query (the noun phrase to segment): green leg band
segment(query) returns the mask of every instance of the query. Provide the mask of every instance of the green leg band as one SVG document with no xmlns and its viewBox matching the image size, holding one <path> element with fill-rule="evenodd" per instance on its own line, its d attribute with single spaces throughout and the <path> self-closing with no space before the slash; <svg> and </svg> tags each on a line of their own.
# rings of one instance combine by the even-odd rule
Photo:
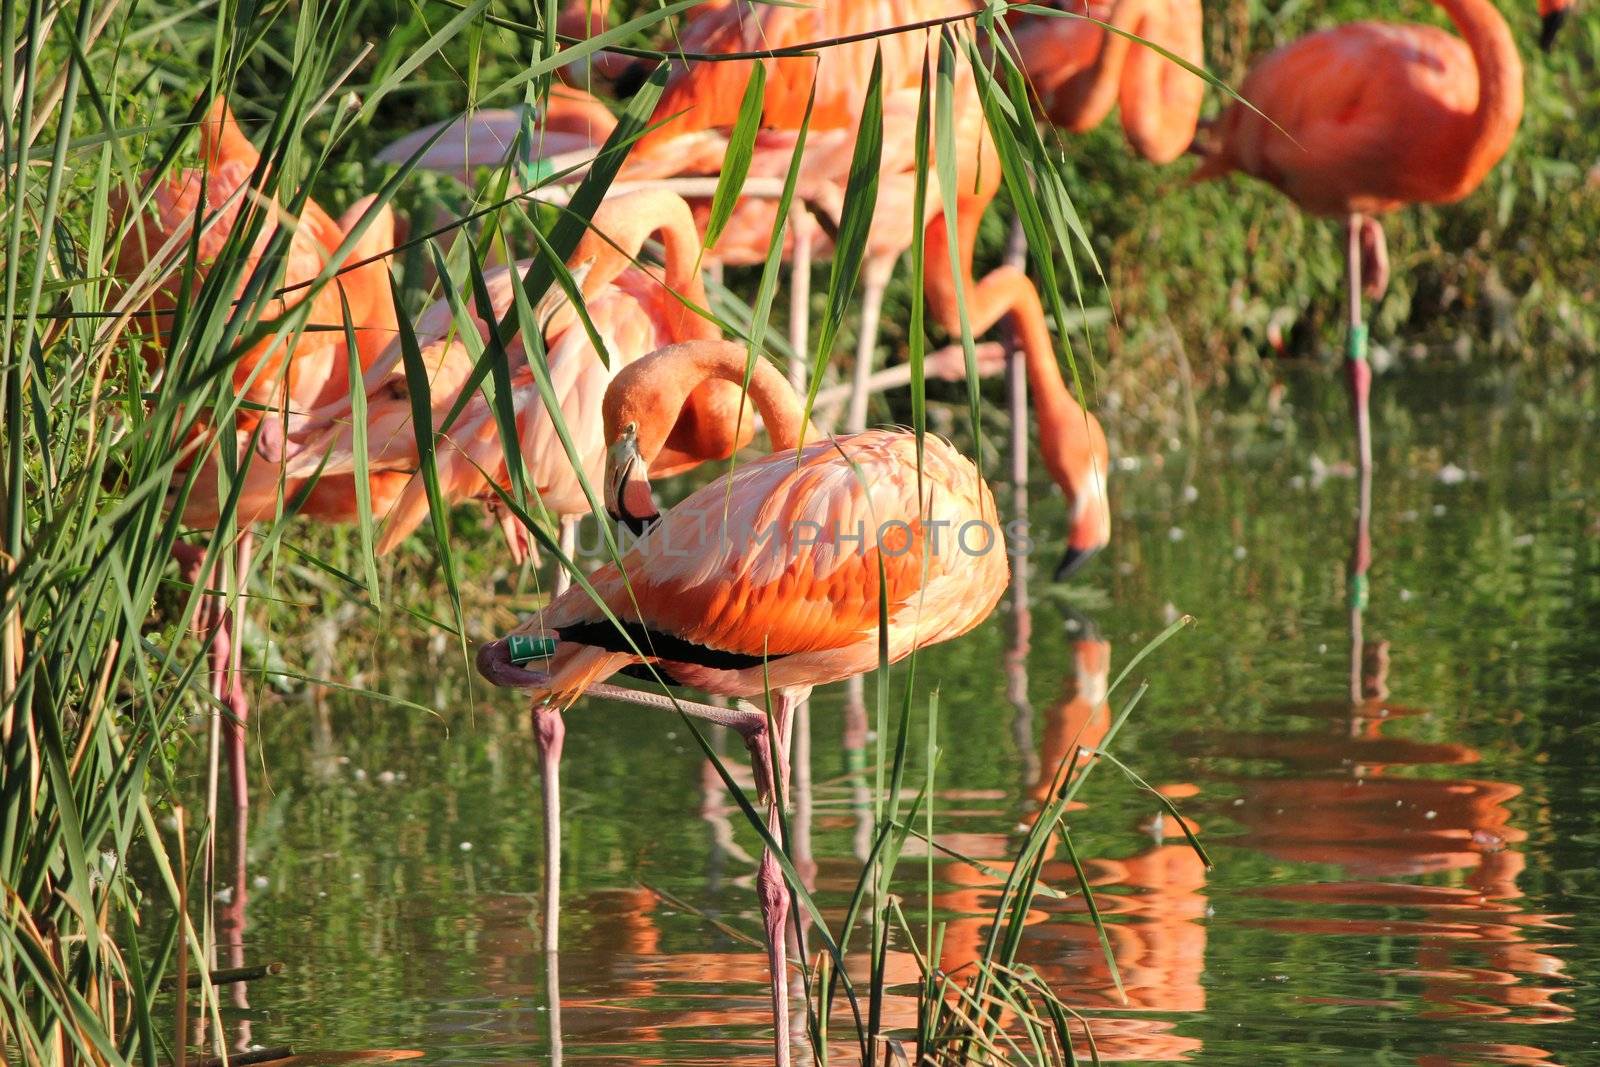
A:
<svg viewBox="0 0 1600 1067">
<path fill-rule="evenodd" d="M 1350 576 L 1348 591 L 1349 608 L 1359 611 L 1365 611 L 1369 602 L 1369 583 L 1367 574 L 1356 574 Z"/>
<path fill-rule="evenodd" d="M 507 650 L 510 661 L 517 666 L 536 659 L 548 657 L 556 651 L 557 641 L 553 638 L 541 635 L 521 634 L 513 634 L 507 638 Z"/>
<path fill-rule="evenodd" d="M 1369 329 L 1365 323 L 1351 325 L 1348 332 L 1346 354 L 1348 359 L 1354 361 L 1364 361 L 1367 357 Z"/>
</svg>

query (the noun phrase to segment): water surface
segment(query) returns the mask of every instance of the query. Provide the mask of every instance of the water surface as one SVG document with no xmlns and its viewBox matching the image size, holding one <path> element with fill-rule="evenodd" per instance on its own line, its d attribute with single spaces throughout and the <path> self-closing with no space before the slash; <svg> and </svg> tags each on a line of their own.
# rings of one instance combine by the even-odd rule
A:
<svg viewBox="0 0 1600 1067">
<path fill-rule="evenodd" d="M 1140 458 L 1117 473 L 1115 545 L 1066 591 L 1034 579 L 1026 613 L 1009 603 L 976 633 L 924 656 L 918 673 L 941 690 L 936 824 L 949 847 L 1003 865 L 1075 736 L 1095 739 L 1109 721 L 1104 682 L 1181 611 L 1200 620 L 1136 670 L 1151 685 L 1114 749 L 1189 815 L 1216 865 L 1207 871 L 1151 796 L 1101 765 L 1070 822 L 1107 919 L 1127 1001 L 1120 999 L 1080 899 L 1041 900 L 1022 956 L 1092 1020 L 1101 1058 L 1135 1063 L 1600 1063 L 1600 937 L 1591 918 L 1600 892 L 1600 725 L 1600 573 L 1595 422 L 1575 400 L 1502 393 L 1442 372 L 1379 383 L 1368 602 L 1357 616 L 1349 610 L 1356 486 L 1335 460 L 1349 453 L 1339 394 L 1313 373 L 1292 379 L 1289 408 L 1219 420 L 1200 446 Z M 438 710 L 438 715 L 331 694 L 269 702 L 263 711 L 246 889 L 222 905 L 227 930 L 243 919 L 246 957 L 287 962 L 286 977 L 253 985 L 230 1013 L 246 1042 L 308 1049 L 413 1048 L 435 1063 L 547 1063 L 553 1056 L 552 980 L 559 982 L 559 1048 L 565 1063 L 763 1063 L 769 1045 L 764 955 L 729 931 L 760 934 L 752 889 L 756 840 L 677 721 L 628 707 L 586 701 L 568 717 L 563 945 L 556 968 L 541 950 L 541 837 L 534 747 L 520 700 L 473 685 L 455 650 L 332 628 L 333 660 L 361 668 L 360 683 Z M 830 690 L 812 702 L 808 839 L 800 857 L 825 908 L 838 908 L 854 882 L 869 820 L 873 715 Z M 949 924 L 942 963 L 958 967 L 981 939 L 994 883 L 961 862 L 938 859 L 933 908 Z M 921 854 L 907 850 L 906 908 L 922 915 Z M 1047 880 L 1071 889 L 1071 865 L 1053 856 Z M 713 738 L 738 763 L 737 739 Z M 1034 518 L 1054 529 L 1048 501 Z"/>
</svg>

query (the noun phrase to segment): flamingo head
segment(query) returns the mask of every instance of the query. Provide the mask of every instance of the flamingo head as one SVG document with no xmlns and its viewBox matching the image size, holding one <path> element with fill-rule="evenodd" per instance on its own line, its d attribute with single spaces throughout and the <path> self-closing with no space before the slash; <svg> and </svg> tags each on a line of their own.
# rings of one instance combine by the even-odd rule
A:
<svg viewBox="0 0 1600 1067">
<path fill-rule="evenodd" d="M 1065 477 L 1057 478 L 1068 503 L 1069 523 L 1066 551 L 1054 574 L 1055 581 L 1063 581 L 1070 577 L 1110 542 L 1111 516 L 1107 486 L 1109 455 L 1104 433 L 1093 414 L 1086 416 L 1085 440 L 1076 443 L 1078 447 L 1068 450 L 1073 459 L 1065 470 Z"/>
<path fill-rule="evenodd" d="M 607 512 L 637 534 L 641 534 L 660 517 L 650 482 L 650 470 L 667 445 L 667 439 L 680 414 L 687 389 L 659 389 L 646 373 L 653 361 L 651 356 L 623 366 L 611 383 L 602 402 L 603 431 L 607 449 L 604 490 Z"/>
<path fill-rule="evenodd" d="M 607 512 L 636 535 L 643 535 L 660 517 L 648 473 L 649 465 L 640 446 L 639 424 L 627 422 L 607 449 L 604 493 Z"/>
</svg>

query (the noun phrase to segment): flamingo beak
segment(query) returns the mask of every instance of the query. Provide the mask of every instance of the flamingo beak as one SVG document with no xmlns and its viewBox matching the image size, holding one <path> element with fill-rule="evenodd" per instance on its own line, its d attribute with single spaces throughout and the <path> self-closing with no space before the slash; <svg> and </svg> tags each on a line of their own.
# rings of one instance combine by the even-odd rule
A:
<svg viewBox="0 0 1600 1067">
<path fill-rule="evenodd" d="M 1542 50 L 1546 52 L 1550 52 L 1557 34 L 1568 18 L 1568 9 L 1563 8 L 1551 11 L 1542 16 L 1539 43 Z"/>
<path fill-rule="evenodd" d="M 1080 548 L 1069 544 L 1061 561 L 1054 572 L 1054 581 L 1059 582 L 1066 581 L 1096 554 L 1099 550 L 1099 546 Z"/>
<path fill-rule="evenodd" d="M 621 522 L 636 536 L 643 536 L 660 517 L 653 495 L 648 475 L 648 467 L 639 450 L 636 428 L 630 424 L 607 452 L 605 480 L 605 503 L 608 514 Z"/>
</svg>

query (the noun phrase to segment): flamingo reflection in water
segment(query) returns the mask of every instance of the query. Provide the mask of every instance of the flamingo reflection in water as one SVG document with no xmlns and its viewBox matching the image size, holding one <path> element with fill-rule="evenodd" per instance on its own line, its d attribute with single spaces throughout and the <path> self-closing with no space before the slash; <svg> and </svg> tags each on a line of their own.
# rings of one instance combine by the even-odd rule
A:
<svg viewBox="0 0 1600 1067">
<path fill-rule="evenodd" d="M 1105 925 L 1126 999 L 1120 997 L 1094 926 L 1089 920 L 1070 858 L 1054 855 L 1059 839 L 1052 838 L 1041 882 L 1070 894 L 1058 900 L 1042 895 L 1035 901 L 1021 955 L 1073 1009 L 1095 1012 L 1091 1027 L 1097 1052 L 1103 1060 L 1183 1061 L 1200 1051 L 1200 1040 L 1175 1032 L 1175 1022 L 1161 1015 L 1203 1010 L 1206 996 L 1201 982 L 1206 950 L 1207 871 L 1203 859 L 1180 837 L 1173 843 L 1163 833 L 1177 828 L 1157 821 L 1146 825 L 1156 840 L 1148 849 L 1123 859 L 1085 859 L 1084 867 Z M 1060 698 L 1047 711 L 1036 755 L 1029 753 L 1024 791 L 1037 804 L 1043 805 L 1060 785 L 1070 761 L 1082 762 L 1106 738 L 1112 723 L 1108 692 L 1111 646 L 1088 620 L 1069 615 L 1074 667 Z M 946 888 L 934 892 L 934 909 L 951 917 L 943 940 L 940 967 L 957 978 L 982 954 L 1001 883 L 1017 843 L 1011 835 L 987 833 L 940 834 L 940 844 L 984 863 L 988 873 L 960 860 L 942 864 L 935 876 Z M 1013 702 L 1026 709 L 1026 662 L 1032 619 L 1013 602 L 1013 645 L 1007 657 Z M 1193 786 L 1182 784 L 1158 787 L 1173 797 L 1193 795 Z M 1130 1013 L 1106 1017 L 1101 1010 Z"/>
<path fill-rule="evenodd" d="M 1287 707 L 1284 714 L 1323 721 L 1321 730 L 1209 736 L 1195 748 L 1236 759 L 1273 761 L 1293 774 L 1245 778 L 1228 814 L 1245 828 L 1230 844 L 1247 845 L 1279 860 L 1340 866 L 1347 877 L 1259 888 L 1261 897 L 1307 905 L 1306 914 L 1260 921 L 1258 925 L 1296 935 L 1417 939 L 1415 965 L 1387 967 L 1379 975 L 1419 983 L 1422 1018 L 1460 1020 L 1488 1017 L 1523 1023 L 1571 1022 L 1574 1010 L 1557 999 L 1565 990 L 1561 962 L 1546 942 L 1560 917 L 1526 912 L 1517 882 L 1527 860 L 1518 847 L 1528 835 L 1513 823 L 1512 805 L 1523 793 L 1517 785 L 1476 777 L 1401 777 L 1388 772 L 1408 768 L 1466 767 L 1480 762 L 1480 752 L 1458 741 L 1428 742 L 1384 733 L 1392 725 L 1429 714 L 1389 699 L 1390 643 L 1366 637 L 1367 578 L 1371 563 L 1371 471 L 1365 470 L 1358 484 L 1358 514 L 1349 569 L 1350 690 L 1346 698 Z M 1475 1046 L 1461 1053 L 1473 1062 L 1492 1053 L 1497 1062 L 1546 1063 L 1546 1051 L 1514 1043 Z M 1405 909 L 1418 917 L 1369 919 L 1345 910 Z M 1401 1004 L 1381 1000 L 1376 1007 L 1399 1009 Z"/>
<path fill-rule="evenodd" d="M 1307 915 L 1262 921 L 1263 926 L 1298 935 L 1417 938 L 1415 965 L 1390 967 L 1388 976 L 1418 981 L 1426 1018 L 1504 1017 L 1511 1021 L 1549 1023 L 1570 1021 L 1573 1009 L 1560 1002 L 1562 962 L 1543 945 L 1558 917 L 1526 912 L 1516 903 L 1523 895 L 1516 882 L 1527 860 L 1517 848 L 1527 833 L 1513 824 L 1511 806 L 1523 792 L 1517 785 L 1478 778 L 1405 778 L 1389 776 L 1391 769 L 1472 765 L 1481 759 L 1476 749 L 1460 743 L 1416 741 L 1382 733 L 1388 727 L 1425 713 L 1387 700 L 1387 645 L 1379 643 L 1365 656 L 1367 697 L 1352 707 L 1339 702 L 1295 707 L 1295 714 L 1321 717 L 1328 725 L 1323 730 L 1287 735 L 1236 735 L 1215 740 L 1234 757 L 1274 760 L 1295 770 L 1294 776 L 1244 780 L 1230 813 L 1246 830 L 1232 841 L 1286 861 L 1338 865 L 1348 878 L 1261 888 L 1261 896 L 1308 905 Z M 1343 908 L 1404 908 L 1418 917 L 1369 919 L 1344 915 Z M 1451 874 L 1450 884 L 1419 884 L 1413 879 Z M 1507 1062 L 1540 1062 L 1543 1052 L 1531 1059 L 1514 1058 Z"/>
</svg>

